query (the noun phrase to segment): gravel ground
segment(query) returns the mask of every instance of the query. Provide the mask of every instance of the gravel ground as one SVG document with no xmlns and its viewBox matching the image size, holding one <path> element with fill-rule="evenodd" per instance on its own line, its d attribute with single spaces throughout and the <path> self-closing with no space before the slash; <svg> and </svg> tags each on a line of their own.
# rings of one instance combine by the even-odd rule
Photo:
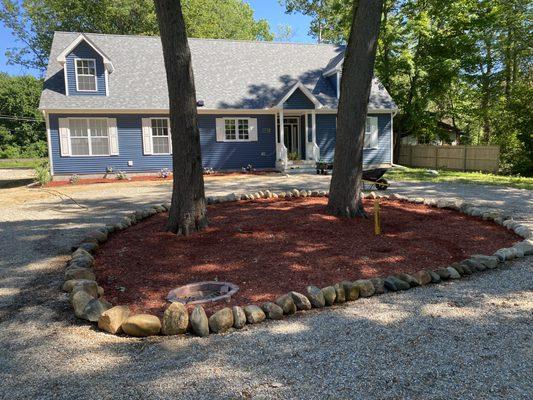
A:
<svg viewBox="0 0 533 400">
<path fill-rule="evenodd" d="M 68 251 L 92 226 L 116 219 L 117 213 L 141 205 L 169 200 L 170 184 L 131 184 L 57 188 L 61 194 L 23 189 L 0 190 L 0 398 L 322 398 L 463 398 L 527 399 L 533 397 L 531 329 L 533 302 L 533 268 L 531 258 L 509 263 L 500 269 L 477 275 L 452 283 L 416 289 L 398 295 L 390 294 L 365 299 L 324 312 L 311 312 L 274 323 L 267 323 L 235 334 L 214 335 L 207 339 L 173 338 L 130 339 L 104 334 L 76 320 L 71 314 L 65 296 L 58 291 Z M 504 207 L 514 210 L 518 219 L 532 223 L 532 191 L 470 185 L 408 183 L 395 185 L 395 191 L 428 197 L 461 196 L 487 207 Z M 326 188 L 330 178 L 313 176 L 279 177 L 281 176 L 222 179 L 207 179 L 206 187 L 209 194 L 265 188 L 284 189 L 295 187 Z M 70 196 L 85 208 L 81 208 L 64 195 Z"/>
</svg>

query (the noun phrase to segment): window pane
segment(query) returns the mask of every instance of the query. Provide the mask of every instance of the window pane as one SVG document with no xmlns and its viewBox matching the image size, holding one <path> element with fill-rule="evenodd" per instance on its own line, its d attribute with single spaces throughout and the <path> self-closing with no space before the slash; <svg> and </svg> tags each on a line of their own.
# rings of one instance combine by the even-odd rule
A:
<svg viewBox="0 0 533 400">
<path fill-rule="evenodd" d="M 70 135 L 72 137 L 87 137 L 88 135 L 87 124 L 87 120 L 83 119 L 70 119 L 69 121 Z"/>
<path fill-rule="evenodd" d="M 151 120 L 152 132 L 152 136 L 169 136 L 168 124 L 168 120 L 166 119 L 153 119 Z"/>
<path fill-rule="evenodd" d="M 90 119 L 89 121 L 89 125 L 91 136 L 92 137 L 98 136 L 103 137 L 107 137 L 108 133 L 107 120 L 103 119 Z"/>
<path fill-rule="evenodd" d="M 81 90 L 85 90 L 87 91 L 92 90 L 92 91 L 96 90 L 96 84 L 95 77 L 93 76 L 83 75 L 79 75 L 78 78 L 78 89 Z"/>
<path fill-rule="evenodd" d="M 91 138 L 92 155 L 109 155 L 109 141 L 107 137 L 98 137 L 94 138 Z"/>
<path fill-rule="evenodd" d="M 372 132 L 371 131 L 371 121 L 369 117 L 367 117 L 366 120 L 365 132 L 368 133 Z"/>
<path fill-rule="evenodd" d="M 166 154 L 170 152 L 169 145 L 169 141 L 168 137 L 162 136 L 154 136 L 153 139 L 153 153 L 156 154 Z"/>
<path fill-rule="evenodd" d="M 73 156 L 82 155 L 89 155 L 89 147 L 88 138 L 71 138 L 71 146 L 72 154 Z"/>
<path fill-rule="evenodd" d="M 248 140 L 249 138 L 249 129 L 248 120 L 246 119 L 241 119 L 239 120 L 238 121 L 238 128 L 239 140 Z"/>
<path fill-rule="evenodd" d="M 225 132 L 226 140 L 235 140 L 236 138 L 236 131 L 235 120 L 231 119 L 226 119 L 225 122 Z"/>
</svg>

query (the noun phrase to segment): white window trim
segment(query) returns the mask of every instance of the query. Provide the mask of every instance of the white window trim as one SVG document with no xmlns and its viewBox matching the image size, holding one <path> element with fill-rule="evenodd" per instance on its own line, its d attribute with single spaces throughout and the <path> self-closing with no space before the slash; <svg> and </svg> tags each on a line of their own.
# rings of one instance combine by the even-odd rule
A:
<svg viewBox="0 0 533 400">
<path fill-rule="evenodd" d="M 96 59 L 90 58 L 74 58 L 74 67 L 76 83 L 76 90 L 79 92 L 92 92 L 90 93 L 98 92 L 97 68 L 97 66 Z M 79 85 L 77 63 L 79 61 L 93 61 L 94 65 L 95 75 L 94 74 L 95 86 L 95 90 L 81 90 L 79 89 Z M 90 75 L 81 75 L 84 76 L 92 76 Z"/>
<path fill-rule="evenodd" d="M 97 117 L 93 118 L 68 118 L 69 124 L 68 130 L 69 132 L 68 138 L 69 150 L 70 157 L 111 157 L 111 151 L 110 142 L 111 138 L 109 134 L 109 129 L 108 125 L 107 118 L 104 117 L 100 118 Z M 72 138 L 70 126 L 70 120 L 87 120 L 87 130 L 88 134 L 87 138 L 88 140 L 89 154 L 85 155 L 74 155 L 72 151 Z M 108 145 L 108 154 L 94 155 L 92 153 L 92 146 L 91 139 L 92 137 L 90 131 L 90 126 L 89 121 L 94 119 L 98 119 L 105 120 L 107 129 Z M 79 138 L 78 136 L 74 138 Z"/>
<path fill-rule="evenodd" d="M 150 117 L 150 138 L 152 147 L 152 151 L 151 155 L 168 155 L 172 154 L 172 148 L 171 133 L 170 122 L 170 118 L 166 117 Z M 163 120 L 161 119 L 167 120 L 168 132 L 169 152 L 157 153 L 154 150 L 154 144 L 153 139 L 154 137 L 152 127 L 152 120 Z"/>
<path fill-rule="evenodd" d="M 376 116 L 367 116 L 365 119 L 365 131 L 364 136 L 366 136 L 366 131 L 367 125 L 366 123 L 367 119 L 371 118 L 375 118 L 376 120 L 376 130 L 377 128 L 376 137 L 377 135 L 376 146 L 374 147 L 366 147 L 363 143 L 363 149 L 366 150 L 375 150 L 379 148 L 379 118 Z"/>
<path fill-rule="evenodd" d="M 251 120 L 253 118 L 239 117 L 225 117 L 221 119 L 223 119 L 224 127 L 224 142 L 249 142 L 256 141 L 251 139 L 251 130 L 250 132 Z M 239 139 L 238 126 L 238 121 L 241 120 L 247 120 L 248 126 L 248 139 Z M 235 121 L 235 129 L 236 138 L 234 139 L 227 139 L 226 135 L 225 126 L 227 120 L 231 120 Z"/>
</svg>

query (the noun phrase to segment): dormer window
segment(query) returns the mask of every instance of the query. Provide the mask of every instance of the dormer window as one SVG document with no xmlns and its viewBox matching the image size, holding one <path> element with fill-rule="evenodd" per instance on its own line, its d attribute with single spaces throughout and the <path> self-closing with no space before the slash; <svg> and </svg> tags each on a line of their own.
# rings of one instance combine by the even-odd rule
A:
<svg viewBox="0 0 533 400">
<path fill-rule="evenodd" d="M 93 59 L 75 59 L 75 65 L 76 85 L 77 91 L 93 92 L 97 91 L 96 65 L 96 61 Z"/>
</svg>

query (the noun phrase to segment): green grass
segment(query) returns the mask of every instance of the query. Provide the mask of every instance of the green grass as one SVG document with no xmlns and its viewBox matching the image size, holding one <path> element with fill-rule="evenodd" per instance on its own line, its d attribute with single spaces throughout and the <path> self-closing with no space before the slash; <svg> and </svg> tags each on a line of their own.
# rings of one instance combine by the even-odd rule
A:
<svg viewBox="0 0 533 400">
<path fill-rule="evenodd" d="M 36 167 L 42 162 L 48 160 L 45 158 L 37 158 L 33 159 L 0 159 L 0 169 L 15 168 L 28 168 L 33 169 Z"/>
<path fill-rule="evenodd" d="M 396 181 L 443 182 L 455 182 L 471 184 L 493 185 L 504 186 L 533 190 L 533 178 L 529 177 L 511 176 L 497 175 L 488 173 L 476 172 L 468 172 L 439 170 L 439 176 L 433 176 L 426 173 L 426 169 L 416 168 L 408 168 L 404 169 L 396 168 L 392 168 L 386 174 L 384 178 Z"/>
</svg>

